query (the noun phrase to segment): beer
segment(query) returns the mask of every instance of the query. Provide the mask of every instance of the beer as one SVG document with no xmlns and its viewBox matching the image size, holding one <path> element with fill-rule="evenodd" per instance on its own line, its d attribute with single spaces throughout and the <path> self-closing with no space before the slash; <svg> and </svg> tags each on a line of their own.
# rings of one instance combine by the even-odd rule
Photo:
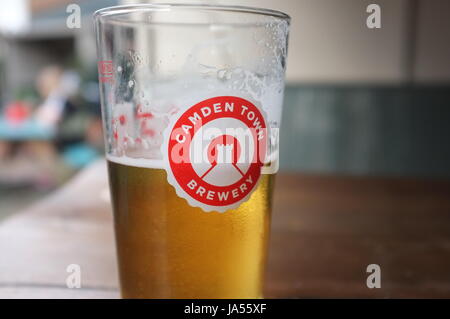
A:
<svg viewBox="0 0 450 319">
<path fill-rule="evenodd" d="M 271 214 L 271 199 L 275 173 L 278 169 L 278 141 L 284 90 L 284 79 L 290 18 L 284 13 L 272 10 L 232 6 L 172 5 L 142 4 L 101 9 L 94 14 L 98 56 L 98 71 L 106 154 L 108 165 L 115 230 L 121 292 L 124 298 L 262 298 L 263 282 Z"/>
<path fill-rule="evenodd" d="M 122 296 L 126 298 L 261 298 L 271 212 L 271 196 L 274 179 L 273 175 L 263 174 L 260 178 L 259 183 L 249 199 L 237 208 L 222 213 L 216 212 L 206 212 L 197 207 L 191 207 L 185 199 L 179 197 L 172 186 L 167 181 L 166 172 L 158 161 L 141 159 L 135 160 L 128 158 L 113 159 L 109 157 L 108 166 L 115 225 L 116 240 Z"/>
</svg>

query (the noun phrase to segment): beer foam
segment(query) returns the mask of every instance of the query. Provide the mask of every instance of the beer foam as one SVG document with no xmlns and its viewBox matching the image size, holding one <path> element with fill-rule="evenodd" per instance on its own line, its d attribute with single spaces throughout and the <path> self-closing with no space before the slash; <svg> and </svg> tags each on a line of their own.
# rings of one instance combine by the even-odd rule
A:
<svg viewBox="0 0 450 319">
<path fill-rule="evenodd" d="M 114 156 L 107 154 L 106 157 L 108 161 L 123 165 L 143 168 L 156 169 L 165 169 L 163 160 L 159 159 L 138 158 L 134 158 L 127 156 Z M 262 175 L 271 174 L 275 174 L 278 170 L 278 162 L 274 163 L 271 163 L 271 165 L 262 167 Z"/>
<path fill-rule="evenodd" d="M 110 154 L 106 155 L 107 160 L 115 163 L 124 165 L 129 166 L 144 168 L 157 169 L 164 169 L 164 167 L 163 160 L 158 159 L 138 158 L 134 158 L 127 156 L 117 156 L 109 155 Z"/>
</svg>

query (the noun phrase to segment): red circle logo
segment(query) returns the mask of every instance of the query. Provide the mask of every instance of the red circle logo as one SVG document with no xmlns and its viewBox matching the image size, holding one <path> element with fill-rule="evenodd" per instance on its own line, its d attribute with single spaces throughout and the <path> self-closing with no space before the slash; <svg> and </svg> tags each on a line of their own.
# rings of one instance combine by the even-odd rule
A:
<svg viewBox="0 0 450 319">
<path fill-rule="evenodd" d="M 267 130 L 266 123 L 263 113 L 252 103 L 245 99 L 233 96 L 220 96 L 205 100 L 192 106 L 179 116 L 170 127 L 162 149 L 169 183 L 174 187 L 178 195 L 186 199 L 191 206 L 199 207 L 206 211 L 216 211 L 223 212 L 229 209 L 236 208 L 243 202 L 247 200 L 257 184 L 266 155 L 267 137 Z"/>
</svg>

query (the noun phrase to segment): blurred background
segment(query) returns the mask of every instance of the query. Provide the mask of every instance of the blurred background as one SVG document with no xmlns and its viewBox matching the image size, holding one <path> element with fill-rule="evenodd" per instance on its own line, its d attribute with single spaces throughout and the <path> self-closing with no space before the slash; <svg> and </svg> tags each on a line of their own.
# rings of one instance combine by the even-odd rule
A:
<svg viewBox="0 0 450 319">
<path fill-rule="evenodd" d="M 214 1 L 210 0 L 197 3 L 249 5 L 276 9 L 288 13 L 292 18 L 281 143 L 281 170 L 317 174 L 421 177 L 450 179 L 450 124 L 450 1 L 444 0 L 234 0 Z M 0 0 L 2 8 L 0 14 L 0 219 L 12 214 L 61 185 L 80 169 L 102 155 L 103 149 L 97 76 L 96 52 L 92 21 L 92 13 L 99 8 L 120 4 L 143 3 L 152 1 L 104 0 Z M 381 6 L 381 29 L 369 29 L 366 25 L 367 7 L 371 2 Z M 67 28 L 68 4 L 77 3 L 81 9 L 81 28 Z"/>
</svg>

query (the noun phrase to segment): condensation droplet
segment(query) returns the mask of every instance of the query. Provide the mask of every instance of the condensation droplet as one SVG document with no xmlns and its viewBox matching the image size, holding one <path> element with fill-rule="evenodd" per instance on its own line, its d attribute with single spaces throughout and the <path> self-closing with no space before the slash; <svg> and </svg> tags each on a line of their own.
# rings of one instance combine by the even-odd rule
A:
<svg viewBox="0 0 450 319">
<path fill-rule="evenodd" d="M 217 71 L 217 76 L 219 79 L 223 79 L 225 76 L 227 72 L 227 70 L 223 69 Z"/>
</svg>

